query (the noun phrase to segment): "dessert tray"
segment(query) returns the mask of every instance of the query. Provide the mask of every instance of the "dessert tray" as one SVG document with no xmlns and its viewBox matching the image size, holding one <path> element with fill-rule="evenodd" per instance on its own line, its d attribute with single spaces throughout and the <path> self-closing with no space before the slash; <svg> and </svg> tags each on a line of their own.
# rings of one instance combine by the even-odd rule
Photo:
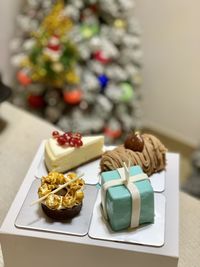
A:
<svg viewBox="0 0 200 267">
<path fill-rule="evenodd" d="M 100 158 L 96 160 L 92 161 L 81 166 L 73 170 L 74 171 L 80 173 L 84 173 L 84 179 L 86 184 L 94 185 L 98 183 L 100 183 L 100 174 L 99 176 L 100 170 Z M 162 172 L 154 174 L 150 177 L 151 184 L 153 188 L 154 192 L 163 192 L 165 189 L 165 171 L 162 171 Z M 40 153 L 39 157 L 40 157 L 39 163 L 34 175 L 35 177 L 40 179 L 43 176 L 47 175 L 47 171 L 44 160 L 44 154 Z M 104 149 L 107 150 L 111 150 L 116 147 L 114 146 L 105 146 Z M 44 141 L 41 145 L 41 149 L 38 150 L 44 151 Z"/>
<path fill-rule="evenodd" d="M 84 173 L 84 179 L 86 183 L 85 190 L 85 196 L 80 214 L 72 219 L 61 222 L 57 222 L 54 220 L 49 218 L 44 214 L 40 205 L 29 206 L 31 203 L 38 198 L 37 191 L 40 184 L 40 178 L 45 175 L 47 175 L 47 171 L 44 162 L 44 140 L 40 146 L 35 157 L 38 163 L 36 169 L 32 171 L 33 181 L 15 221 L 15 226 L 18 228 L 57 233 L 81 236 L 87 235 L 91 238 L 102 240 L 106 240 L 118 242 L 139 244 L 158 247 L 163 245 L 165 241 L 165 196 L 160 193 L 154 193 L 155 205 L 155 220 L 153 224 L 143 225 L 135 229 L 117 232 L 113 232 L 109 227 L 108 223 L 101 217 L 100 196 L 98 193 L 100 185 L 99 166 L 99 159 L 93 161 L 73 170 L 79 173 Z M 161 173 L 152 175 L 150 178 L 154 192 L 161 192 L 165 190 L 165 171 L 161 172 Z M 113 146 L 109 147 L 105 147 L 106 150 L 113 149 Z"/>
</svg>

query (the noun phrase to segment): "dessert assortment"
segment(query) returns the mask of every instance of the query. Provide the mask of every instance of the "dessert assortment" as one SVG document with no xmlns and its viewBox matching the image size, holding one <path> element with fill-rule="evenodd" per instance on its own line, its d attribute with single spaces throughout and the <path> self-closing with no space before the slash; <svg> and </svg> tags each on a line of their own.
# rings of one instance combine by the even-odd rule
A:
<svg viewBox="0 0 200 267">
<path fill-rule="evenodd" d="M 84 196 L 83 189 L 85 181 L 74 172 L 64 173 L 92 160 L 99 158 L 99 162 L 101 181 L 101 187 L 99 191 L 101 196 L 100 204 L 103 221 L 101 222 L 107 224 L 114 231 L 125 231 L 131 228 L 136 228 L 143 224 L 153 224 L 155 216 L 154 192 L 149 178 L 152 174 L 157 173 L 165 169 L 166 163 L 166 154 L 167 150 L 160 140 L 154 136 L 149 134 L 130 133 L 127 137 L 124 143 L 118 146 L 112 150 L 104 151 L 104 136 L 83 136 L 79 133 L 75 133 L 69 132 L 65 133 L 61 133 L 54 131 L 49 139 L 45 143 L 44 160 L 48 171 L 48 175 L 41 178 L 41 184 L 38 190 L 39 200 L 35 202 L 41 202 L 42 209 L 46 215 L 56 220 L 64 220 L 75 217 L 81 211 Z"/>
</svg>

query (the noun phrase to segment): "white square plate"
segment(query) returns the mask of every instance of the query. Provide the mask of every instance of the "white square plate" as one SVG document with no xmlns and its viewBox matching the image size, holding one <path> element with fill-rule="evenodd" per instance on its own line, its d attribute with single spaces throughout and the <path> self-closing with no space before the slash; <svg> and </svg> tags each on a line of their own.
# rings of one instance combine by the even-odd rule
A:
<svg viewBox="0 0 200 267">
<path fill-rule="evenodd" d="M 85 195 L 82 208 L 79 214 L 75 217 L 71 219 L 62 221 L 56 221 L 46 216 L 42 209 L 40 203 L 32 206 L 29 205 L 34 201 L 38 199 L 37 191 L 40 184 L 40 179 L 35 179 L 32 184 L 24 202 L 20 210 L 15 222 L 15 226 L 19 228 L 36 230 L 43 231 L 73 235 L 82 236 L 86 235 L 88 232 L 92 214 L 94 205 L 96 198 L 98 190 L 95 186 L 90 185 L 86 185 L 84 191 Z"/>
<path fill-rule="evenodd" d="M 93 212 L 92 219 L 89 231 L 89 236 L 92 238 L 120 242 L 131 243 L 159 247 L 164 245 L 165 225 L 165 195 L 154 193 L 155 209 L 155 216 L 153 224 L 148 224 L 142 225 L 135 229 L 126 230 L 117 232 L 112 231 L 107 221 L 103 218 L 100 205 L 101 201 L 101 195 L 99 191 Z"/>
</svg>

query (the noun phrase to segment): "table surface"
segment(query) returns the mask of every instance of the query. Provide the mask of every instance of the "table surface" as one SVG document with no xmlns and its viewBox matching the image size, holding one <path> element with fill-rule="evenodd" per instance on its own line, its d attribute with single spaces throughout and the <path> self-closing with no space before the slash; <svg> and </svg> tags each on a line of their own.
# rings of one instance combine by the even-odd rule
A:
<svg viewBox="0 0 200 267">
<path fill-rule="evenodd" d="M 17 192 L 34 157 L 35 153 L 41 142 L 44 139 L 48 136 L 51 131 L 56 127 L 19 109 L 6 102 L 4 102 L 0 107 L 0 162 L 1 176 L 2 178 L 0 184 L 0 222 L 1 224 Z M 200 201 L 180 191 L 180 257 L 178 266 L 183 267 L 187 266 L 198 267 L 200 260 Z M 0 267 L 3 267 L 3 263 L 1 251 L 0 252 Z"/>
</svg>

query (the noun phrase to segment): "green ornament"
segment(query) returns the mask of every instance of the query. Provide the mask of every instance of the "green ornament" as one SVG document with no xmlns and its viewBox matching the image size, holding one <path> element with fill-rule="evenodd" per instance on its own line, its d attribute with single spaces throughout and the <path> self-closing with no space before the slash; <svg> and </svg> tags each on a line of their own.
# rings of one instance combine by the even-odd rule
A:
<svg viewBox="0 0 200 267">
<path fill-rule="evenodd" d="M 81 35 L 86 39 L 88 39 L 94 36 L 95 35 L 97 35 L 99 31 L 99 27 L 98 24 L 89 25 L 87 24 L 83 24 L 81 27 Z"/>
<path fill-rule="evenodd" d="M 124 102 L 129 102 L 133 99 L 134 93 L 134 92 L 133 88 L 131 84 L 127 82 L 124 82 L 120 84 L 121 90 L 121 96 L 120 100 Z"/>
</svg>

